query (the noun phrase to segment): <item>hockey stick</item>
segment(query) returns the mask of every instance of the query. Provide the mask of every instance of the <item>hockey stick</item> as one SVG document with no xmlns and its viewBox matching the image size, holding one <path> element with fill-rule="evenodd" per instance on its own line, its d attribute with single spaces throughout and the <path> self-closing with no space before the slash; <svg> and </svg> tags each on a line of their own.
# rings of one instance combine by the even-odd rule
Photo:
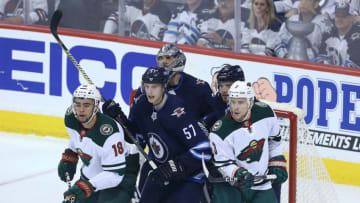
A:
<svg viewBox="0 0 360 203">
<path fill-rule="evenodd" d="M 202 165 L 204 173 L 210 183 L 221 183 L 228 182 L 226 183 L 235 182 L 243 182 L 247 181 L 247 180 L 243 178 L 233 177 L 213 177 L 209 172 L 209 171 L 206 166 L 204 159 L 204 153 L 202 153 Z M 252 181 L 257 182 L 263 180 L 272 180 L 277 178 L 277 176 L 273 174 L 274 175 L 266 175 L 254 176 L 254 180 Z"/>
<path fill-rule="evenodd" d="M 58 27 L 62 16 L 62 12 L 60 10 L 56 10 L 51 18 L 50 29 L 51 32 L 54 37 L 63 50 L 81 74 L 89 84 L 94 84 L 85 72 L 80 66 L 76 60 L 61 40 L 57 32 Z M 154 161 L 149 158 L 149 157 L 144 151 L 136 139 L 124 124 L 119 115 L 114 119 L 119 122 L 123 128 L 125 132 L 125 133 L 136 146 L 138 150 L 145 158 L 149 163 L 152 168 L 156 170 L 157 166 Z M 99 90 L 102 100 L 105 101 L 107 101 L 106 100 Z M 115 102 L 114 102 L 109 105 L 115 105 Z"/>
<path fill-rule="evenodd" d="M 71 187 L 71 183 L 70 176 L 68 172 L 65 172 L 66 182 L 68 186 L 69 190 Z M 75 197 L 71 197 L 70 202 L 70 203 L 74 203 L 75 201 Z"/>
</svg>

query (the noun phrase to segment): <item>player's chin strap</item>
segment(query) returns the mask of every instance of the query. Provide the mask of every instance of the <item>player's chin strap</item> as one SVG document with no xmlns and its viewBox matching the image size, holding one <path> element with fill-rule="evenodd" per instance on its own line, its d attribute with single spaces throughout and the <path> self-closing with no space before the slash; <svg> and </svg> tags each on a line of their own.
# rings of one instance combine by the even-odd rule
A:
<svg viewBox="0 0 360 203">
<path fill-rule="evenodd" d="M 82 124 L 86 125 L 91 122 L 97 113 L 99 109 L 98 107 L 99 103 L 97 104 L 96 104 L 93 111 L 91 116 L 90 117 L 86 122 L 82 123 Z M 75 105 L 73 102 L 72 106 L 72 110 L 76 118 L 78 119 L 77 113 L 76 112 L 74 104 Z"/>
</svg>

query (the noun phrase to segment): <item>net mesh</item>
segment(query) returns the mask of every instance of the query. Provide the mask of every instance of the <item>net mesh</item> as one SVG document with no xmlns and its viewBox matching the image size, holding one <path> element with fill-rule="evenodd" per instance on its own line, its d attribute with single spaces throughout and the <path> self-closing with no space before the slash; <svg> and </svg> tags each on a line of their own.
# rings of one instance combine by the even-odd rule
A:
<svg viewBox="0 0 360 203">
<path fill-rule="evenodd" d="M 289 182 L 296 181 L 296 187 L 295 194 L 296 203 L 313 203 L 317 202 L 326 203 L 334 203 L 338 202 L 332 182 L 321 156 L 317 150 L 304 119 L 304 113 L 301 109 L 285 104 L 274 103 L 266 102 L 266 103 L 270 104 L 277 114 L 281 130 L 280 132 L 283 140 L 283 152 L 288 161 L 288 171 L 289 169 L 289 160 L 292 158 L 296 158 L 296 177 L 291 177 L 282 185 L 281 194 L 281 203 L 285 203 L 289 202 L 289 198 L 291 191 L 289 194 Z M 296 155 L 292 155 L 289 157 L 290 146 L 290 139 L 294 138 L 297 140 Z M 279 114 L 283 115 L 285 112 L 292 112 L 296 117 L 279 116 Z M 291 122 L 296 122 L 297 126 L 297 131 L 291 131 Z M 295 132 L 297 134 L 291 136 L 291 132 Z"/>
</svg>

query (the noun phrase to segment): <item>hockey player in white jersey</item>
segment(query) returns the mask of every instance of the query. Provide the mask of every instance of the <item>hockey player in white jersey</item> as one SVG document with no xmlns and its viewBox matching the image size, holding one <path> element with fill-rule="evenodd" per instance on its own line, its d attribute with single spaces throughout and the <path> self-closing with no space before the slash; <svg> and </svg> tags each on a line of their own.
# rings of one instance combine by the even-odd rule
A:
<svg viewBox="0 0 360 203">
<path fill-rule="evenodd" d="M 81 85 L 74 91 L 72 106 L 68 108 L 65 117 L 65 125 L 70 137 L 70 142 L 68 147 L 62 155 L 58 168 L 58 174 L 61 180 L 66 182 L 73 179 L 79 156 L 83 163 L 81 170 L 81 176 L 72 187 L 65 191 L 63 203 L 77 202 L 86 203 L 114 203 L 116 202 L 129 203 L 131 198 L 136 180 L 136 174 L 139 167 L 138 158 L 139 154 L 130 155 L 131 151 L 137 152 L 134 150 L 130 150 L 130 146 L 125 142 L 123 129 L 116 121 L 98 111 L 101 97 L 97 89 L 94 85 Z M 125 159 L 127 155 L 130 159 Z"/>
<path fill-rule="evenodd" d="M 235 81 L 229 89 L 229 100 L 230 112 L 214 124 L 209 135 L 210 143 L 214 157 L 215 163 L 224 176 L 231 177 L 237 177 L 244 181 L 232 184 L 240 190 L 239 194 L 234 195 L 235 190 L 229 190 L 229 196 L 226 195 L 227 191 L 223 191 L 220 195 L 223 199 L 222 202 L 237 202 L 258 203 L 263 202 L 276 203 L 277 200 L 270 181 L 264 179 L 254 181 L 256 176 L 271 174 L 275 174 L 277 178 L 274 181 L 275 184 L 280 184 L 286 181 L 288 177 L 286 166 L 286 158 L 282 155 L 281 138 L 279 134 L 280 128 L 276 117 L 271 107 L 261 102 L 254 103 L 254 94 L 250 83 L 242 81 Z"/>
<path fill-rule="evenodd" d="M 148 39 L 153 40 L 162 41 L 165 30 L 171 16 L 170 10 L 165 3 L 158 0 L 144 0 L 137 2 L 132 2 L 125 6 L 126 10 L 124 14 L 124 22 L 128 25 L 127 32 L 129 36 L 137 38 Z M 117 11 L 112 13 L 107 19 L 105 23 L 103 32 L 109 34 L 116 34 L 118 31 L 119 13 Z"/>
<path fill-rule="evenodd" d="M 173 13 L 170 21 L 167 27 L 167 31 L 165 33 L 163 41 L 165 42 L 182 44 L 195 45 L 197 41 L 200 36 L 200 32 L 197 25 L 199 18 L 199 14 L 206 12 L 214 7 L 214 3 L 213 0 L 186 0 L 186 5 L 175 8 L 177 9 Z"/>
<path fill-rule="evenodd" d="M 324 15 L 320 14 L 319 0 L 301 0 L 299 7 L 299 14 L 291 16 L 288 20 L 291 21 L 297 21 L 310 23 L 314 23 L 314 28 L 312 32 L 306 36 L 308 47 L 307 53 L 310 60 L 314 59 L 318 54 L 321 41 L 323 34 L 331 29 L 333 25 Z M 282 43 L 283 47 L 287 49 L 290 44 L 289 44 L 292 37 L 291 33 L 287 29 L 284 22 L 280 29 L 279 33 Z"/>
<path fill-rule="evenodd" d="M 14 23 L 19 23 L 23 24 L 25 19 L 24 6 L 24 1 L 20 0 L 0 0 L 0 21 L 2 21 Z M 48 19 L 48 9 L 47 0 L 29 0 L 29 11 L 28 22 L 26 23 L 33 24 L 43 24 L 47 23 Z"/>
<path fill-rule="evenodd" d="M 209 47 L 212 48 L 229 50 L 233 50 L 234 44 L 234 39 L 236 35 L 235 30 L 234 7 L 234 0 L 220 0 L 216 10 L 208 10 L 200 17 L 198 26 L 202 36 L 198 39 L 197 44 L 199 46 Z M 245 23 L 241 22 L 240 26 L 241 26 L 240 30 L 243 31 L 245 28 Z"/>
</svg>

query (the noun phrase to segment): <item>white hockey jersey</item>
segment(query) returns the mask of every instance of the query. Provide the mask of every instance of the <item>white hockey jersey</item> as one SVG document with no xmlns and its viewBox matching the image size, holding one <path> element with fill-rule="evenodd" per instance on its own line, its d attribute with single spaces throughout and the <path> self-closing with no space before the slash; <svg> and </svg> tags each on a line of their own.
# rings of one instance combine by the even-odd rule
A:
<svg viewBox="0 0 360 203">
<path fill-rule="evenodd" d="M 275 20 L 268 29 L 264 29 L 259 32 L 257 29 L 244 29 L 242 33 L 241 52 L 244 53 L 250 53 L 260 55 L 273 56 L 284 57 L 286 50 L 282 47 L 280 39 L 278 35 L 280 25 L 281 27 L 281 22 Z"/>
<path fill-rule="evenodd" d="M 233 50 L 233 46 L 229 46 L 225 44 L 225 40 L 228 40 L 235 41 L 236 32 L 235 27 L 235 22 L 234 18 L 223 20 L 219 11 L 209 10 L 199 21 L 198 27 L 200 31 L 201 35 L 201 37 L 197 40 L 203 40 L 207 42 L 207 46 L 211 48 L 221 49 L 228 50 Z M 208 40 L 207 34 L 210 32 L 214 32 L 218 34 L 222 38 L 222 42 L 218 43 L 214 42 L 209 39 Z M 242 33 L 244 29 L 247 29 L 244 22 L 241 22 L 240 26 L 241 26 L 240 30 Z"/>
<path fill-rule="evenodd" d="M 243 167 L 249 171 L 252 175 L 265 175 L 268 168 L 268 164 L 270 159 L 276 156 L 282 155 L 281 138 L 279 134 L 280 128 L 276 117 L 271 107 L 264 103 L 260 102 L 256 102 L 251 110 L 251 115 L 250 119 L 240 123 L 233 120 L 229 114 L 219 120 L 213 125 L 209 137 L 215 161 L 215 166 L 220 167 L 219 171 L 223 173 L 223 176 L 234 177 L 234 174 L 238 167 Z M 251 189 L 258 190 L 265 190 L 271 188 L 271 182 L 265 181 L 254 185 Z"/>
<path fill-rule="evenodd" d="M 325 32 L 329 32 L 333 26 L 333 25 L 327 18 L 320 14 L 314 16 L 311 22 L 314 23 L 314 28 L 312 32 L 306 36 L 308 47 L 307 52 L 309 59 L 312 59 L 316 57 L 319 51 L 320 44 L 321 42 L 322 36 Z M 292 34 L 287 30 L 286 25 L 284 22 L 280 29 L 279 34 L 280 38 L 282 42 L 282 46 L 288 49 L 290 41 L 292 37 Z M 302 19 L 301 15 L 294 15 L 289 18 L 289 21 L 302 21 Z"/>
<path fill-rule="evenodd" d="M 171 15 L 170 11 L 161 1 L 157 1 L 154 5 L 146 10 L 144 10 L 142 3 L 135 3 L 125 6 L 126 10 L 124 14 L 124 20 L 126 23 L 126 29 L 129 36 L 137 38 L 146 39 L 156 40 L 161 41 L 162 39 Z M 110 34 L 116 34 L 118 31 L 119 14 L 117 10 L 111 14 L 108 18 L 105 23 L 103 32 Z"/>
<path fill-rule="evenodd" d="M 95 126 L 91 129 L 84 129 L 75 117 L 70 107 L 67 111 L 65 118 L 65 125 L 70 137 L 69 148 L 78 154 L 83 163 L 81 170 L 81 176 L 86 179 L 95 187 L 97 191 L 109 188 L 116 187 L 122 181 L 126 166 L 125 156 L 130 152 L 129 148 L 124 139 L 124 133 L 121 126 L 115 121 L 101 113 L 97 112 L 97 120 Z"/>
<path fill-rule="evenodd" d="M 30 11 L 29 16 L 29 24 L 43 24 L 47 22 L 48 20 L 48 13 L 47 15 L 48 9 L 47 0 L 31 0 L 29 6 L 30 6 L 29 11 Z M 0 0 L 0 21 L 8 17 L 17 16 L 22 16 L 24 19 L 24 9 L 23 0 Z"/>
<path fill-rule="evenodd" d="M 167 27 L 167 31 L 165 33 L 163 41 L 165 42 L 172 43 L 184 44 L 195 45 L 197 41 L 200 36 L 200 32 L 197 26 L 199 20 L 198 15 L 212 8 L 209 8 L 206 1 L 202 1 L 201 5 L 192 13 L 187 6 L 183 6 L 177 7 L 173 13 L 170 21 Z"/>
</svg>

